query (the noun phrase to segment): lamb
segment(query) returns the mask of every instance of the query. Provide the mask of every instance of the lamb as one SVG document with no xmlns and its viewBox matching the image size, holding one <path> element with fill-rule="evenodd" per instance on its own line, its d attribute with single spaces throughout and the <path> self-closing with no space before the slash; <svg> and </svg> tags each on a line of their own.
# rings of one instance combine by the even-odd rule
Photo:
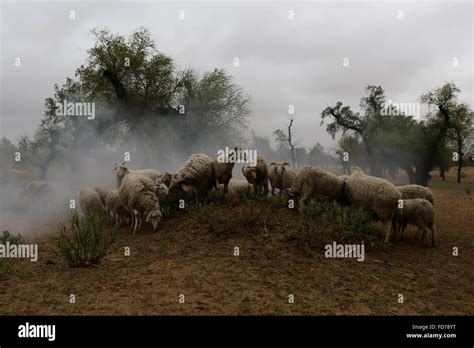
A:
<svg viewBox="0 0 474 348">
<path fill-rule="evenodd" d="M 287 162 L 273 162 L 270 164 L 269 175 L 269 179 L 272 189 L 271 193 L 273 197 L 276 188 L 279 190 L 280 195 L 285 190 L 292 187 L 295 181 L 296 177 L 296 172 L 291 168 Z"/>
<path fill-rule="evenodd" d="M 264 197 L 267 197 L 268 193 L 268 184 L 269 178 L 267 166 L 266 162 L 262 156 L 257 156 L 257 162 L 255 166 L 242 167 L 242 172 L 244 176 L 247 180 L 253 187 L 255 195 L 261 194 L 263 189 Z M 250 190 L 250 186 L 248 192 L 248 194 Z"/>
<path fill-rule="evenodd" d="M 325 172 L 318 169 L 304 168 L 298 174 L 293 185 L 289 190 L 290 194 L 298 198 L 304 205 L 308 205 L 311 199 L 314 198 L 318 199 L 325 198 L 343 204 L 345 203 L 344 198 L 345 198 L 346 182 L 335 175 L 331 173 Z"/>
<path fill-rule="evenodd" d="M 151 179 L 157 183 L 158 184 L 161 182 L 163 175 L 160 171 L 152 169 L 130 170 L 125 166 L 125 162 L 119 165 L 115 164 L 114 170 L 116 173 L 116 183 L 117 189 L 119 188 L 123 180 L 123 179 L 127 174 L 132 173 L 143 175 Z"/>
<path fill-rule="evenodd" d="M 159 201 L 155 194 L 156 186 L 153 180 L 144 175 L 135 173 L 129 173 L 124 176 L 119 189 L 119 197 L 132 214 L 132 225 L 134 234 L 141 229 L 143 216 L 146 222 L 150 222 L 153 226 L 153 230 L 155 231 L 162 217 Z"/>
<path fill-rule="evenodd" d="M 90 187 L 87 187 L 80 189 L 79 200 L 80 206 L 82 210 L 85 214 L 106 214 L 105 208 L 101 201 L 99 194 L 95 190 Z"/>
<path fill-rule="evenodd" d="M 385 243 L 389 242 L 392 231 L 392 224 L 394 215 L 397 208 L 398 202 L 401 198 L 401 194 L 393 184 L 388 181 L 383 179 L 365 175 L 362 171 L 355 170 L 351 176 L 346 180 L 347 185 L 344 199 L 347 203 L 359 205 L 367 211 L 375 214 L 380 221 L 384 224 L 390 224 L 385 235 Z"/>
<path fill-rule="evenodd" d="M 216 183 L 212 158 L 204 154 L 192 154 L 184 166 L 172 179 L 169 188 L 170 193 L 183 192 L 185 186 L 190 186 L 195 193 L 196 201 L 198 203 L 203 203 L 212 187 L 217 187 Z"/>
<path fill-rule="evenodd" d="M 111 189 L 107 187 L 103 186 L 97 186 L 93 189 L 99 194 L 99 196 L 103 205 L 105 206 L 106 201 L 106 197 L 107 193 L 111 191 Z"/>
<path fill-rule="evenodd" d="M 118 225 L 122 223 L 127 221 L 130 215 L 130 211 L 123 203 L 120 198 L 118 190 L 109 190 L 106 195 L 105 202 L 105 209 L 108 216 L 112 215 L 115 220 L 115 224 Z"/>
<path fill-rule="evenodd" d="M 400 233 L 401 235 L 401 239 L 403 239 L 404 230 L 408 224 L 416 225 L 419 229 L 423 231 L 422 238 L 424 241 L 427 230 L 431 230 L 432 236 L 432 245 L 436 247 L 436 229 L 434 225 L 434 218 L 435 214 L 434 207 L 428 200 L 420 198 L 416 198 L 414 199 L 404 199 L 402 208 L 397 210 L 395 217 L 395 225 Z"/>
<path fill-rule="evenodd" d="M 402 196 L 402 199 L 411 199 L 420 198 L 425 199 L 434 205 L 434 203 L 433 192 L 428 188 L 420 185 L 410 184 L 412 185 L 408 185 L 398 186 L 396 187 L 400 192 Z"/>
<path fill-rule="evenodd" d="M 223 201 L 228 191 L 228 186 L 230 181 L 232 177 L 232 173 L 235 163 L 246 159 L 245 153 L 242 153 L 241 149 L 236 146 L 226 159 L 214 159 L 212 163 L 213 168 L 214 178 L 216 181 L 215 188 L 217 188 L 219 184 L 224 184 L 223 190 L 221 196 Z M 220 191 L 216 190 L 217 196 L 218 200 Z"/>
<path fill-rule="evenodd" d="M 53 187 L 49 182 L 41 181 L 32 181 L 29 185 L 24 188 L 20 190 L 19 195 L 20 198 L 31 201 L 31 202 L 36 203 L 40 202 L 44 204 L 49 205 L 53 204 L 55 199 L 55 191 Z"/>
</svg>

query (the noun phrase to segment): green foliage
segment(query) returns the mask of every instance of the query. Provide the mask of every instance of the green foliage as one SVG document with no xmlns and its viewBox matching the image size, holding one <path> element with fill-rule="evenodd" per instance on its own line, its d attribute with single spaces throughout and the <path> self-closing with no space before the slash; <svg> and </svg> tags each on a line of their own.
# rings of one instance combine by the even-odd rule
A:
<svg viewBox="0 0 474 348">
<path fill-rule="evenodd" d="M 13 263 L 11 259 L 4 258 L 0 258 L 0 280 L 5 280 L 9 274 L 11 274 L 15 269 Z M 8 242 L 11 244 L 20 244 L 24 243 L 24 239 L 20 234 L 14 235 L 7 231 L 3 231 L 0 237 L 0 244 L 5 244 Z"/>
<path fill-rule="evenodd" d="M 347 210 L 347 215 L 343 220 L 343 209 L 332 202 L 324 202 L 314 202 L 306 206 L 300 207 L 300 215 L 290 226 L 284 234 L 284 239 L 296 242 L 297 247 L 304 251 L 308 252 L 315 249 L 319 249 L 325 245 L 333 242 L 350 244 L 363 242 L 371 248 L 381 242 L 383 235 L 382 231 L 376 226 L 371 216 L 366 213 L 362 210 L 357 208 L 352 208 Z"/>
<path fill-rule="evenodd" d="M 24 243 L 24 241 L 23 237 L 19 234 L 16 235 L 16 236 L 12 234 L 8 231 L 3 231 L 1 236 L 0 237 L 0 244 L 5 244 L 6 242 L 10 242 L 10 244 L 20 244 Z"/>
<path fill-rule="evenodd" d="M 60 234 L 56 246 L 55 252 L 59 255 L 64 258 L 70 267 L 81 267 L 100 263 L 101 259 L 106 255 L 110 248 L 115 242 L 117 230 L 115 228 L 107 229 L 107 220 L 105 216 L 101 214 L 87 214 L 80 219 L 76 211 L 71 217 L 69 228 L 63 223 L 60 226 Z"/>
<path fill-rule="evenodd" d="M 326 108 L 321 112 L 322 123 L 327 122 L 326 129 L 330 135 L 334 137 L 341 131 L 343 136 L 339 144 L 342 151 L 350 152 L 352 163 L 364 167 L 366 158 L 372 175 L 381 176 L 383 167 L 393 170 L 398 167 L 406 170 L 412 183 L 426 184 L 430 171 L 436 163 L 442 160 L 446 147 L 445 137 L 456 132 L 456 114 L 469 115 L 470 110 L 456 101 L 459 90 L 452 82 L 446 84 L 427 93 L 421 97 L 421 102 L 436 106 L 437 111 L 433 113 L 428 113 L 426 122 L 417 120 L 391 105 L 386 105 L 384 91 L 380 86 L 367 86 L 365 95 L 360 102 L 361 114 L 353 112 L 349 106 L 344 106 L 341 102 L 337 102 L 335 106 Z M 465 130 L 469 128 L 468 122 L 460 122 L 457 128 Z"/>
</svg>

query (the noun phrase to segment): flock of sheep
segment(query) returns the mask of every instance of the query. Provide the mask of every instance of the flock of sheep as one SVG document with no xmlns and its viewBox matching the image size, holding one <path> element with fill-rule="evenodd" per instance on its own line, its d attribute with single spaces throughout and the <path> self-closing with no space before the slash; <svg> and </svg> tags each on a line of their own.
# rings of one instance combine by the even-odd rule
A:
<svg viewBox="0 0 474 348">
<path fill-rule="evenodd" d="M 422 240 L 429 230 L 432 236 L 432 245 L 436 246 L 436 230 L 434 224 L 434 207 L 433 195 L 430 189 L 417 185 L 396 186 L 384 179 L 364 174 L 360 168 L 355 167 L 351 176 L 338 176 L 318 169 L 304 168 L 297 173 L 287 162 L 274 162 L 268 165 L 262 156 L 257 156 L 256 164 L 242 167 L 242 172 L 246 180 L 232 180 L 232 173 L 237 157 L 237 162 L 245 161 L 245 154 L 240 148 L 234 148 L 231 154 L 235 160 L 220 161 L 203 154 L 192 154 L 178 174 L 172 174 L 151 169 L 135 170 L 128 169 L 125 164 L 115 165 L 116 179 L 116 190 L 101 186 L 93 188 L 87 187 L 80 190 L 80 206 L 85 213 L 103 213 L 112 218 L 116 224 L 130 223 L 134 233 L 142 228 L 144 223 L 150 223 L 155 231 L 167 210 L 166 206 L 161 204 L 171 193 L 179 198 L 175 204 L 194 201 L 198 204 L 223 201 L 228 195 L 233 195 L 238 190 L 245 190 L 248 195 L 253 187 L 254 195 L 268 197 L 270 183 L 272 196 L 277 188 L 280 195 L 284 194 L 298 201 L 300 205 L 308 205 L 312 199 L 333 201 L 344 207 L 354 205 L 361 207 L 387 226 L 385 242 L 389 242 L 392 234 L 399 233 L 403 239 L 403 232 L 408 224 L 416 225 L 423 232 Z"/>
</svg>

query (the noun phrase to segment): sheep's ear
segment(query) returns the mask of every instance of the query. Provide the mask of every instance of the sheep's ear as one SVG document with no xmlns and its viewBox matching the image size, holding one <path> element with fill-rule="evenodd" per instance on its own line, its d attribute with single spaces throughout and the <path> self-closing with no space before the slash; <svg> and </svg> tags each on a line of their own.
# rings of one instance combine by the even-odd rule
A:
<svg viewBox="0 0 474 348">
<path fill-rule="evenodd" d="M 245 176 L 245 168 L 247 167 L 243 166 L 242 168 L 242 172 Z"/>
<path fill-rule="evenodd" d="M 125 162 L 124 162 L 120 165 L 125 165 L 127 163 Z"/>
<path fill-rule="evenodd" d="M 288 162 L 284 162 L 283 165 L 286 166 L 290 166 L 290 164 Z"/>
<path fill-rule="evenodd" d="M 269 166 L 276 165 L 276 164 L 277 163 L 273 162 L 269 164 L 271 165 Z"/>
</svg>

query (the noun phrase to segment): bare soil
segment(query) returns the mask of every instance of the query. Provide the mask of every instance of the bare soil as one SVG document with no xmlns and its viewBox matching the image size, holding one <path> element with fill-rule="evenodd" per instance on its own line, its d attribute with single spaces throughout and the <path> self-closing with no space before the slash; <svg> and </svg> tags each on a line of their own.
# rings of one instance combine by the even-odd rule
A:
<svg viewBox="0 0 474 348">
<path fill-rule="evenodd" d="M 0 314 L 94 315 L 244 315 L 379 314 L 383 315 L 420 314 L 474 314 L 474 172 L 471 167 L 463 184 L 455 184 L 454 169 L 445 183 L 435 176 L 430 183 L 435 195 L 436 220 L 439 248 L 426 247 L 416 236 L 416 228 L 410 227 L 404 241 L 396 241 L 382 249 L 367 251 L 365 262 L 359 262 L 354 259 L 326 259 L 322 250 L 309 256 L 281 237 L 288 222 L 298 217 L 296 212 L 282 209 L 268 216 L 269 224 L 252 229 L 236 226 L 229 233 L 218 235 L 192 214 L 183 213 L 164 222 L 157 233 L 146 230 L 134 236 L 125 227 L 120 230 L 117 243 L 98 267 L 69 268 L 64 261 L 53 253 L 54 239 L 58 232 L 58 220 L 38 227 L 39 236 L 32 240 L 39 244 L 40 259 L 35 263 L 25 260 L 15 260 L 16 271 L 0 282 Z M 223 214 L 239 214 L 242 202 L 234 201 L 217 209 Z M 124 247 L 130 247 L 131 256 L 124 256 Z M 179 303 L 179 294 L 185 294 L 185 303 Z M 288 303 L 288 294 L 294 294 L 294 303 Z M 69 302 L 71 293 L 77 298 L 73 305 Z M 234 256 L 234 247 L 239 247 L 240 255 Z M 458 247 L 459 255 L 453 256 L 453 247 Z M 399 303 L 399 294 L 403 295 L 403 303 Z M 403 176 L 397 183 L 407 182 Z"/>
</svg>

